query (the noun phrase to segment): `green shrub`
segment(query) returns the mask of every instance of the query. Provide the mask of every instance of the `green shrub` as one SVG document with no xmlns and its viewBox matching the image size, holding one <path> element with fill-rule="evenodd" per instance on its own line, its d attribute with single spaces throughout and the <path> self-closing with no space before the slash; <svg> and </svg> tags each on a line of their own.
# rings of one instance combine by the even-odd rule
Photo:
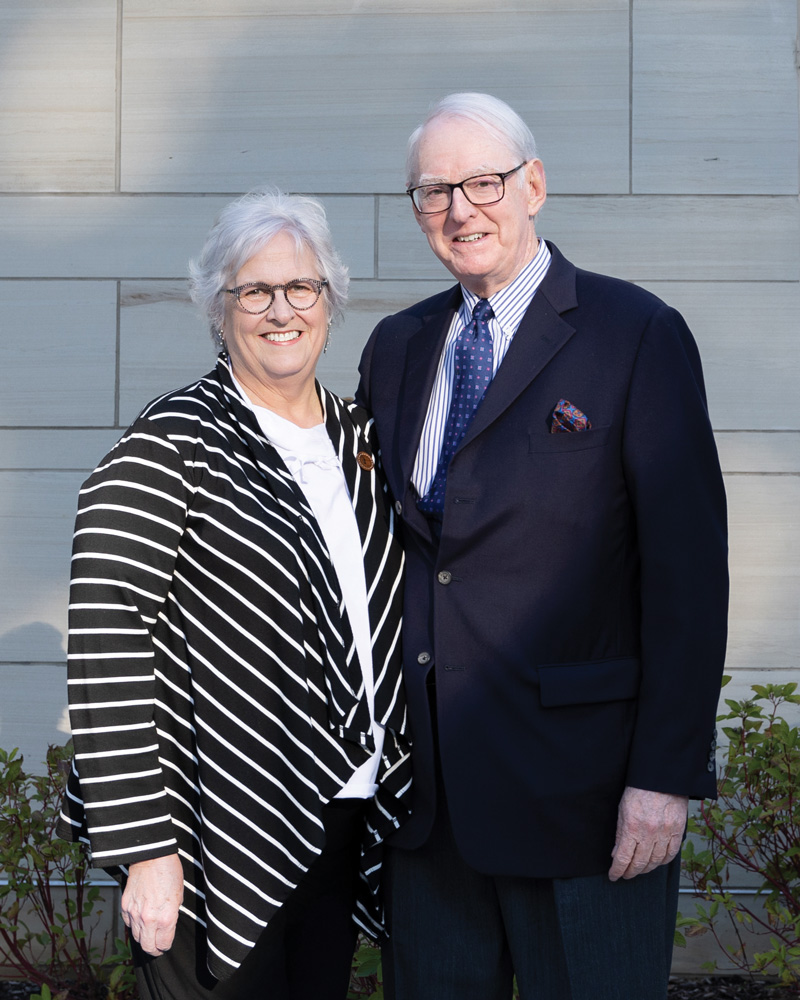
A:
<svg viewBox="0 0 800 1000">
<path fill-rule="evenodd" d="M 686 840 L 682 861 L 697 893 L 707 901 L 697 905 L 697 917 L 679 917 L 679 928 L 689 927 L 688 934 L 711 932 L 731 962 L 743 971 L 776 974 L 782 983 L 800 993 L 800 728 L 782 717 L 781 706 L 800 705 L 796 683 L 777 685 L 752 685 L 753 697 L 742 701 L 726 700 L 729 712 L 719 718 L 729 742 L 721 772 L 719 799 L 702 804 L 698 814 L 690 819 L 689 829 L 697 841 Z M 728 890 L 731 879 L 736 872 L 758 877 L 757 899 L 764 907 L 754 906 L 747 895 L 735 895 Z M 725 918 L 733 928 L 736 944 L 728 949 L 721 943 L 717 923 Z M 744 932 L 764 937 L 764 949 L 749 954 Z M 678 943 L 686 943 L 679 932 Z"/>
<path fill-rule="evenodd" d="M 0 963 L 20 979 L 36 984 L 40 990 L 32 997 L 47 1000 L 131 1000 L 136 996 L 128 946 L 124 940 L 109 941 L 104 934 L 98 942 L 96 926 L 103 910 L 99 887 L 89 884 L 89 868 L 82 848 L 57 838 L 55 830 L 72 747 L 49 747 L 44 775 L 27 774 L 17 750 L 0 751 L 0 887 Z"/>
<path fill-rule="evenodd" d="M 353 963 L 353 969 L 350 986 L 347 996 L 347 1000 L 361 1000 L 361 998 L 372 998 L 372 1000 L 383 1000 L 384 995 L 382 981 L 381 955 L 380 948 L 364 936 L 360 935 Z"/>
</svg>

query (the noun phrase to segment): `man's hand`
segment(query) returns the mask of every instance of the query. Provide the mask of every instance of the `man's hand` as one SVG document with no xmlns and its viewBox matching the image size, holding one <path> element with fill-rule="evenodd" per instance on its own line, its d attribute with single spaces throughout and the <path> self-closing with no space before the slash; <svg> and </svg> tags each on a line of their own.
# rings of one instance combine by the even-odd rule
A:
<svg viewBox="0 0 800 1000">
<path fill-rule="evenodd" d="M 134 938 L 146 953 L 157 956 L 168 950 L 173 942 L 179 909 L 183 899 L 183 874 L 182 865 L 177 854 L 130 864 L 128 879 L 121 903 L 122 918 Z"/>
<path fill-rule="evenodd" d="M 610 881 L 616 881 L 621 877 L 627 879 L 649 872 L 661 865 L 669 863 L 677 854 L 680 849 L 688 815 L 688 797 L 650 791 L 627 787 L 624 792 L 619 806 L 615 846 L 612 852 L 613 862 L 609 872 Z"/>
</svg>

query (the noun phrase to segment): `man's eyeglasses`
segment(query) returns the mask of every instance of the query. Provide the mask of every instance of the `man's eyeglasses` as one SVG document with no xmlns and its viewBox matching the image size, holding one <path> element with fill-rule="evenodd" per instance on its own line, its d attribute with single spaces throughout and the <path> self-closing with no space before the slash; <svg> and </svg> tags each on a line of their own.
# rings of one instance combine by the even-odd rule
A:
<svg viewBox="0 0 800 1000">
<path fill-rule="evenodd" d="M 329 283 L 326 279 L 299 278 L 285 284 L 271 285 L 259 282 L 246 283 L 231 289 L 225 289 L 226 293 L 235 296 L 243 311 L 253 314 L 259 314 L 267 311 L 272 306 L 276 291 L 282 291 L 288 303 L 294 310 L 301 311 L 311 308 L 318 300 L 324 287 Z"/>
<path fill-rule="evenodd" d="M 470 203 L 477 206 L 484 206 L 494 204 L 502 200 L 505 192 L 505 179 L 522 168 L 529 161 L 524 161 L 507 172 L 477 175 L 454 184 L 444 182 L 419 186 L 407 190 L 417 211 L 422 214 L 434 214 L 448 210 L 452 203 L 453 191 L 459 188 Z"/>
</svg>

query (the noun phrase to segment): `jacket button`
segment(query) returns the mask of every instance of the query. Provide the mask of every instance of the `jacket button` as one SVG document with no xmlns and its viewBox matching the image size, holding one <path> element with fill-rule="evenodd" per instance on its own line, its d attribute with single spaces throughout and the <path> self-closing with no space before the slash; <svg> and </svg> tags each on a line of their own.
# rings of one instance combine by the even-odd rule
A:
<svg viewBox="0 0 800 1000">
<path fill-rule="evenodd" d="M 448 571 L 440 571 L 437 575 L 438 582 L 443 585 L 447 585 L 451 583 L 452 579 L 452 574 Z"/>
<path fill-rule="evenodd" d="M 424 651 L 419 654 L 417 658 L 417 662 L 422 665 L 428 664 L 431 659 L 431 653 Z"/>
<path fill-rule="evenodd" d="M 396 501 L 394 506 L 396 514 L 401 517 L 403 508 L 401 501 Z"/>
<path fill-rule="evenodd" d="M 714 772 L 715 770 L 715 764 L 712 762 L 710 760 L 707 766 L 707 770 L 710 772 Z"/>
</svg>

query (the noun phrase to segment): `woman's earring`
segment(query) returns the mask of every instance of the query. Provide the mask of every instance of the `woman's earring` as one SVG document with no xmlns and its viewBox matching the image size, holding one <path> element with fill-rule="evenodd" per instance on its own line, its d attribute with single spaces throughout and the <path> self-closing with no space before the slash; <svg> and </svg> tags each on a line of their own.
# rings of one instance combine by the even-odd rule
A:
<svg viewBox="0 0 800 1000">
<path fill-rule="evenodd" d="M 218 347 L 221 349 L 225 347 L 225 343 L 224 330 L 222 326 L 216 331 L 216 338 Z"/>
<path fill-rule="evenodd" d="M 324 345 L 323 352 L 325 354 L 327 354 L 331 339 L 331 322 L 329 322 L 328 325 L 326 340 Z"/>
</svg>

